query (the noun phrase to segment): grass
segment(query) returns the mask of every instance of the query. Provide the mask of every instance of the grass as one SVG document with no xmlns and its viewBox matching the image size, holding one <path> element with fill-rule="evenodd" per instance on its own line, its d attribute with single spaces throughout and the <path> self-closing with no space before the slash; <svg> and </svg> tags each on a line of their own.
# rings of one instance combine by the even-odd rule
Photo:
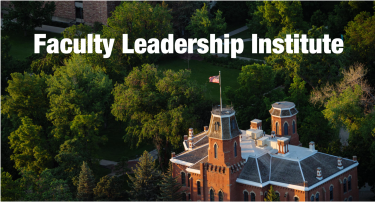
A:
<svg viewBox="0 0 375 202">
<path fill-rule="evenodd" d="M 189 60 L 191 72 L 191 79 L 196 81 L 197 83 L 202 85 L 206 85 L 207 89 L 207 98 L 217 102 L 215 103 L 220 103 L 220 95 L 219 84 L 215 83 L 209 83 L 209 77 L 218 75 L 220 70 L 222 77 L 222 92 L 223 92 L 225 88 L 229 86 L 235 89 L 239 86 L 237 82 L 237 77 L 239 76 L 240 70 L 224 68 L 225 67 L 216 66 L 204 61 Z M 162 61 L 158 63 L 159 67 L 158 68 L 163 70 L 170 69 L 176 71 L 183 69 L 188 69 L 188 64 L 186 60 L 180 59 L 172 59 L 167 61 Z M 225 103 L 225 95 L 222 93 L 223 105 L 231 103 Z"/>
<path fill-rule="evenodd" d="M 250 41 L 246 42 L 244 42 L 244 49 L 243 53 L 238 56 L 244 57 L 257 59 L 264 60 L 265 60 L 265 57 L 267 57 L 272 54 L 263 54 L 259 53 L 255 54 L 252 53 L 252 42 Z M 258 53 L 259 51 L 259 42 L 258 44 Z"/>
<path fill-rule="evenodd" d="M 143 150 L 151 151 L 155 148 L 152 142 L 145 143 L 136 148 L 131 147 L 130 143 L 125 143 L 123 137 L 125 134 L 125 127 L 126 123 L 120 121 L 110 120 L 107 128 L 104 135 L 108 136 L 108 141 L 100 146 L 100 149 L 97 154 L 98 158 L 108 160 L 119 162 L 123 156 L 129 159 L 129 160 L 137 158 L 145 151 Z"/>
<path fill-rule="evenodd" d="M 34 53 L 34 34 L 46 34 L 46 39 L 42 39 L 44 40 L 48 40 L 50 38 L 59 38 L 63 36 L 62 34 L 53 33 L 49 32 L 35 31 L 27 36 L 26 35 L 25 37 L 23 32 L 9 32 L 1 31 L 1 35 L 4 36 L 8 36 L 11 46 L 10 55 L 17 59 L 23 60 L 27 58 L 29 56 Z"/>
</svg>

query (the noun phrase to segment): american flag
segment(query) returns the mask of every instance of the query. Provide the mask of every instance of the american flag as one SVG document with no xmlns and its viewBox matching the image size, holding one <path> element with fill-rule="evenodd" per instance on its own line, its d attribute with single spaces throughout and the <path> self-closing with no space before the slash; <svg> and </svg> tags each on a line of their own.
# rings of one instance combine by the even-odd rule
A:
<svg viewBox="0 0 375 202">
<path fill-rule="evenodd" d="M 216 76 L 209 77 L 209 82 L 215 83 L 219 83 L 219 76 L 220 75 Z"/>
</svg>

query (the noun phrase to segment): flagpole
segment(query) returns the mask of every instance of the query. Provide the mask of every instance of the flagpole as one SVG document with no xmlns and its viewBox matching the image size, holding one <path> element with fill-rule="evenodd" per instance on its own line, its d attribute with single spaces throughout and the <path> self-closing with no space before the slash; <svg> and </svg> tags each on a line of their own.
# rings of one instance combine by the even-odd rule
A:
<svg viewBox="0 0 375 202">
<path fill-rule="evenodd" d="M 221 89 L 221 74 L 219 70 L 219 77 L 220 91 L 220 102 L 221 112 L 222 110 L 222 102 Z"/>
</svg>

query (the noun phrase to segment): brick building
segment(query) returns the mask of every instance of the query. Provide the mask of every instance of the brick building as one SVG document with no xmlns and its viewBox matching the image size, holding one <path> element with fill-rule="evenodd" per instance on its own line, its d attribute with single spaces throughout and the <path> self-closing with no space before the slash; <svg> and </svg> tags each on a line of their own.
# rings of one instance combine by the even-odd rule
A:
<svg viewBox="0 0 375 202">
<path fill-rule="evenodd" d="M 271 184 L 281 201 L 316 201 L 333 200 L 337 201 L 358 200 L 359 196 L 357 177 L 357 169 L 358 163 L 354 155 L 353 160 L 322 153 L 316 150 L 314 142 L 310 142 L 309 148 L 301 147 L 297 131 L 296 117 L 298 112 L 293 103 L 289 102 L 279 102 L 273 104 L 270 113 L 272 117 L 272 127 L 273 131 L 270 136 L 264 133 L 261 120 L 255 119 L 250 122 L 250 130 L 239 130 L 235 116 L 235 112 L 232 108 L 212 109 L 209 127 L 204 127 L 204 131 L 196 135 L 193 134 L 193 129 L 189 129 L 189 136 L 185 135 L 183 143 L 185 149 L 183 153 L 176 155 L 172 152 L 173 175 L 177 177 L 182 186 L 183 197 L 187 200 L 219 201 L 223 200 L 248 201 L 263 201 Z"/>
<path fill-rule="evenodd" d="M 99 22 L 103 24 L 107 24 L 107 18 L 111 17 L 111 12 L 115 10 L 115 7 L 122 3 L 119 1 L 54 1 L 56 6 L 55 12 L 52 18 L 53 21 L 56 21 L 68 23 L 84 23 L 88 25 L 92 25 L 96 22 Z M 0 5 L 4 8 L 9 6 L 10 1 L 2 1 Z"/>
</svg>

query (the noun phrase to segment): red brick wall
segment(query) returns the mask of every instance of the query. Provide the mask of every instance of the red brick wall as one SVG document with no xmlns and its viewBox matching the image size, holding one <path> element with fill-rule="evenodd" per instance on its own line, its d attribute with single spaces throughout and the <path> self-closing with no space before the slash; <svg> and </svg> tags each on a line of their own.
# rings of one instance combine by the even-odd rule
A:
<svg viewBox="0 0 375 202">
<path fill-rule="evenodd" d="M 220 166 L 229 166 L 239 162 L 242 160 L 241 154 L 241 150 L 240 145 L 239 136 L 236 137 L 230 140 L 223 140 L 211 138 L 209 138 L 208 158 L 208 162 L 215 165 Z M 218 154 L 217 158 L 215 160 L 214 150 L 214 146 L 215 142 L 218 146 L 218 150 L 217 154 Z M 237 142 L 237 157 L 234 156 L 234 143 Z"/>
<path fill-rule="evenodd" d="M 272 126 L 272 131 L 275 131 L 276 133 L 276 122 L 278 122 L 278 128 L 279 130 L 277 135 L 281 135 L 281 136 L 285 135 L 284 132 L 284 123 L 287 122 L 288 124 L 288 135 L 292 136 L 291 137 L 291 141 L 290 144 L 293 145 L 299 145 L 299 137 L 297 127 L 297 119 L 295 114 L 294 116 L 285 118 L 275 117 L 276 116 L 271 116 L 272 122 L 271 120 Z M 293 123 L 292 125 L 293 119 L 295 122 L 295 133 L 293 133 Z"/>
<path fill-rule="evenodd" d="M 56 8 L 55 11 L 54 16 L 74 20 L 76 19 L 75 8 L 75 2 L 73 1 L 55 1 Z"/>
<path fill-rule="evenodd" d="M 85 23 L 90 24 L 94 24 L 94 22 L 99 22 L 103 24 L 107 24 L 107 2 L 105 1 L 83 1 L 83 15 Z"/>
</svg>

